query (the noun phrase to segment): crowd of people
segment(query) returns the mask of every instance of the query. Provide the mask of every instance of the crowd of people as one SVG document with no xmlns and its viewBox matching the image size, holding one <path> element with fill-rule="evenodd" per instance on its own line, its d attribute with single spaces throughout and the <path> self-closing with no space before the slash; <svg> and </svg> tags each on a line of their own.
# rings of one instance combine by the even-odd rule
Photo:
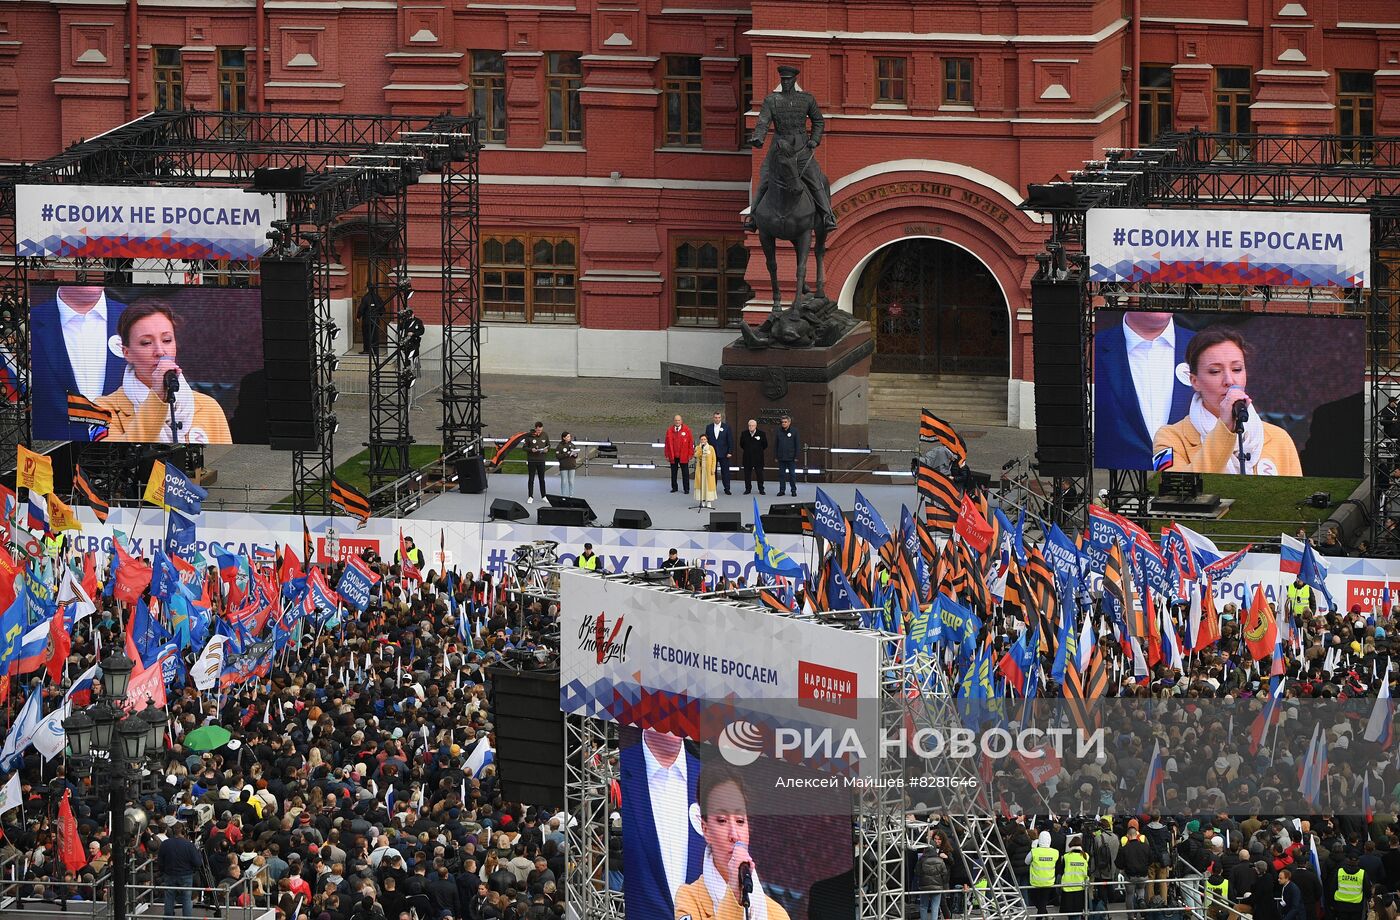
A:
<svg viewBox="0 0 1400 920">
<path fill-rule="evenodd" d="M 421 581 L 403 577 L 400 566 L 365 552 L 365 562 L 381 577 L 365 615 L 348 609 L 334 628 L 306 629 L 263 676 L 202 693 L 189 684 L 169 688 L 169 740 L 130 814 L 144 814 L 132 862 L 138 869 L 132 882 L 163 887 L 166 915 L 189 916 L 190 899 L 275 909 L 279 920 L 394 920 L 440 918 L 544 920 L 562 915 L 566 851 L 564 817 L 553 803 L 526 803 L 506 797 L 494 765 L 490 668 L 525 658 L 533 668 L 557 656 L 557 605 L 504 590 L 490 582 L 426 570 Z M 31 747 L 18 767 L 23 799 L 3 815 L 4 877 L 18 882 L 16 894 L 38 899 L 109 898 L 113 852 L 108 804 L 65 756 L 47 761 Z M 122 643 L 125 612 L 111 597 L 74 634 L 66 673 L 77 676 Z M 74 869 L 60 859 L 59 805 L 67 790 L 89 859 Z M 232 741 L 212 751 L 192 751 L 183 741 L 205 724 L 228 727 Z M 65 688 L 51 683 L 42 686 L 45 713 L 60 704 Z M 326 566 L 333 585 L 345 566 Z"/>
</svg>

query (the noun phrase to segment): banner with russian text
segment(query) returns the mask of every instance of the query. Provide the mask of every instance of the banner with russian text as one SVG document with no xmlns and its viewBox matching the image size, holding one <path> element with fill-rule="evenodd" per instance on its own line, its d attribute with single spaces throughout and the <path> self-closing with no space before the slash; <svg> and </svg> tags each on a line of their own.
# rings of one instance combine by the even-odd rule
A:
<svg viewBox="0 0 1400 920">
<path fill-rule="evenodd" d="M 267 250 L 272 222 L 284 218 L 285 203 L 283 195 L 224 188 L 203 188 L 19 185 L 16 190 L 16 220 L 17 256 L 29 256 L 184 259 L 255 259 Z"/>
<path fill-rule="evenodd" d="M 1366 213 L 1326 213 L 1102 208 L 1088 211 L 1085 236 L 1091 281 L 1232 284 L 1296 287 L 1364 287 L 1370 259 L 1370 216 Z"/>
</svg>

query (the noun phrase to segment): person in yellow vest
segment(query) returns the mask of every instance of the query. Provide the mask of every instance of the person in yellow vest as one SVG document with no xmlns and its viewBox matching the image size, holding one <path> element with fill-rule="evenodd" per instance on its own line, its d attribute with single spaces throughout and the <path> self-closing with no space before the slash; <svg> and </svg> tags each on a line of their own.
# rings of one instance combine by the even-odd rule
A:
<svg viewBox="0 0 1400 920">
<path fill-rule="evenodd" d="M 751 826 L 748 815 L 748 796 L 740 773 L 728 763 L 714 761 L 704 767 L 697 782 L 696 799 L 700 814 L 701 833 L 706 844 L 701 877 L 679 888 L 675 897 L 675 920 L 789 920 L 784 908 L 764 892 L 749 847 Z M 741 902 L 746 896 L 750 903 L 747 913 Z M 751 892 L 745 893 L 745 879 L 750 882 Z"/>
<path fill-rule="evenodd" d="M 1067 851 L 1062 858 L 1062 872 L 1059 907 L 1059 912 L 1074 915 L 1082 914 L 1085 908 L 1086 888 L 1089 875 L 1089 858 L 1085 851 L 1081 835 L 1072 833 L 1067 840 Z"/>
<path fill-rule="evenodd" d="M 1316 610 L 1316 597 L 1311 587 L 1305 584 L 1300 575 L 1287 589 L 1288 609 L 1298 623 L 1302 624 L 1310 621 Z"/>
<path fill-rule="evenodd" d="M 1336 870 L 1334 883 L 1332 887 L 1332 901 L 1329 917 L 1339 920 L 1360 920 L 1365 914 L 1369 884 L 1365 870 L 1360 867 L 1358 855 L 1353 851 L 1348 853 L 1344 864 Z"/>
<path fill-rule="evenodd" d="M 61 552 L 63 543 L 63 538 L 61 534 L 52 534 L 44 536 L 44 555 L 50 559 L 57 559 Z"/>
<path fill-rule="evenodd" d="M 576 567 L 586 571 L 597 572 L 602 572 L 601 558 L 594 554 L 592 543 L 585 543 L 582 551 L 577 558 Z"/>
<path fill-rule="evenodd" d="M 1026 860 L 1030 868 L 1030 899 L 1036 914 L 1050 913 L 1049 906 L 1055 902 L 1057 869 L 1060 859 L 1059 851 L 1051 847 L 1051 834 L 1047 831 L 1041 831 L 1036 843 L 1027 855 Z"/>
<path fill-rule="evenodd" d="M 117 329 L 127 366 L 121 388 L 93 400 L 110 414 L 108 441 L 132 442 L 230 444 L 232 440 L 226 416 L 218 402 L 210 396 L 193 392 L 177 362 L 176 321 L 172 309 L 163 301 L 147 298 L 123 311 Z M 165 378 L 172 371 L 178 383 L 173 395 L 174 405 L 166 402 Z M 173 413 L 175 431 L 170 427 Z"/>
<path fill-rule="evenodd" d="M 1207 879 L 1205 886 L 1205 904 L 1207 908 L 1207 920 L 1222 920 L 1230 915 L 1229 881 L 1222 872 L 1219 861 L 1212 864 L 1211 872 Z"/>
</svg>

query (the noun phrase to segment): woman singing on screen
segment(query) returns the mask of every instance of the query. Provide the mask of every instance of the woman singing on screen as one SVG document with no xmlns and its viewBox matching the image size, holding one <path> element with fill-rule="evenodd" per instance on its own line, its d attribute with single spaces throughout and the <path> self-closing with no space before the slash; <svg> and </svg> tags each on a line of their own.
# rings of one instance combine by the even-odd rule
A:
<svg viewBox="0 0 1400 920">
<path fill-rule="evenodd" d="M 701 833 L 706 845 L 701 877 L 679 888 L 675 900 L 675 917 L 681 920 L 789 920 L 785 910 L 762 890 L 748 845 L 750 836 L 748 795 L 739 773 L 727 763 L 715 760 L 703 768 L 696 786 L 696 798 L 700 816 Z M 750 910 L 746 913 L 741 904 L 745 887 L 749 888 Z"/>
<path fill-rule="evenodd" d="M 1230 327 L 1214 326 L 1196 334 L 1190 341 L 1185 355 L 1194 394 L 1188 416 L 1159 430 L 1153 444 L 1154 459 L 1166 450 L 1172 451 L 1170 470 L 1180 472 L 1291 476 L 1302 476 L 1299 454 L 1289 434 L 1278 426 L 1263 422 L 1246 390 L 1248 349 L 1242 336 Z M 1239 437 L 1236 430 L 1234 407 L 1241 400 L 1247 408 L 1243 444 L 1248 460 L 1241 462 Z"/>
<path fill-rule="evenodd" d="M 120 388 L 94 401 L 111 413 L 108 440 L 135 442 L 228 444 L 232 441 L 226 417 L 218 402 L 209 396 L 193 392 L 176 361 L 177 349 L 174 314 L 164 302 L 146 299 L 127 308 L 120 317 L 117 330 L 127 365 Z M 166 400 L 166 375 L 173 371 L 178 382 L 173 409 L 175 431 L 172 431 L 172 406 Z"/>
</svg>

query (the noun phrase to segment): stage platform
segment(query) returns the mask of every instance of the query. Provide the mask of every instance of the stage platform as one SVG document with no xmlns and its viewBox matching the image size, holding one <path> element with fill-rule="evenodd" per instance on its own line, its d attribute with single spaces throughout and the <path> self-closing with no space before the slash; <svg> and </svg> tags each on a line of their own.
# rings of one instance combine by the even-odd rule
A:
<svg viewBox="0 0 1400 920">
<path fill-rule="evenodd" d="M 694 510 L 694 494 L 670 493 L 669 477 L 603 475 L 576 478 L 574 495 L 587 501 L 597 517 L 597 526 L 609 526 L 617 508 L 646 510 L 651 519 L 653 529 L 702 530 L 709 521 L 710 510 Z M 550 506 L 537 496 L 534 505 L 526 505 L 526 476 L 515 474 L 490 475 L 487 492 L 476 495 L 446 492 L 426 502 L 407 517 L 415 519 L 487 522 L 491 504 L 496 498 L 519 502 L 530 514 L 530 523 L 535 521 L 538 508 Z M 894 477 L 890 484 L 821 484 L 821 488 L 846 511 L 852 510 L 856 488 L 874 505 L 888 527 L 894 530 L 898 525 L 902 503 L 914 511 L 919 501 L 912 476 Z M 754 498 L 758 500 L 760 514 L 769 514 L 771 505 L 813 501 L 817 485 L 800 482 L 797 496 L 778 497 L 775 483 L 766 484 L 766 495 L 743 495 L 742 477 L 732 484 L 732 495 L 725 496 L 721 485 L 714 511 L 740 513 L 745 528 L 752 526 Z M 557 476 L 548 477 L 549 486 L 557 485 Z"/>
</svg>

